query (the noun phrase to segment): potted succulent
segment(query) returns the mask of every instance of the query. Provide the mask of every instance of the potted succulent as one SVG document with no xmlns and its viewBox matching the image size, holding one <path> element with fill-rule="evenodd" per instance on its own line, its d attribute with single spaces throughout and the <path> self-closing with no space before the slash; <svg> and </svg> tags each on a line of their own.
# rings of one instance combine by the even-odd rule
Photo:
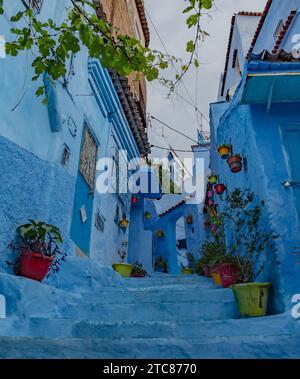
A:
<svg viewBox="0 0 300 379">
<path fill-rule="evenodd" d="M 208 182 L 212 185 L 213 185 L 217 184 L 218 178 L 218 176 L 214 174 L 210 175 L 208 178 Z"/>
<path fill-rule="evenodd" d="M 13 251 L 19 254 L 17 259 L 13 265 L 15 274 L 41 282 L 46 276 L 59 270 L 61 262 L 65 260 L 66 254 L 60 250 L 59 244 L 60 246 L 63 241 L 60 231 L 56 226 L 48 224 L 42 221 L 29 220 L 29 223 L 22 225 L 17 228 L 18 239 L 17 243 L 11 242 L 9 246 Z"/>
<path fill-rule="evenodd" d="M 231 145 L 225 144 L 221 144 L 223 145 L 219 146 L 218 151 L 220 155 L 223 160 L 227 160 L 230 156 L 231 152 Z"/>
<path fill-rule="evenodd" d="M 133 266 L 132 265 L 131 277 L 138 278 L 142 278 L 148 275 L 146 269 L 145 271 L 142 267 L 142 264 L 138 262 L 135 262 Z"/>
<path fill-rule="evenodd" d="M 132 265 L 124 262 L 127 255 L 127 252 L 124 250 L 119 250 L 118 253 L 120 259 L 119 262 L 113 264 L 112 266 L 114 270 L 122 276 L 128 278 L 126 277 L 130 277 L 132 270 Z M 123 241 L 122 246 L 127 246 L 125 243 L 128 241 Z"/>
<path fill-rule="evenodd" d="M 145 219 L 147 220 L 151 220 L 152 216 L 150 212 L 146 211 L 144 215 Z"/>
<path fill-rule="evenodd" d="M 163 238 L 165 235 L 164 231 L 161 229 L 159 229 L 155 232 L 156 236 L 156 237 L 161 238 Z"/>
<path fill-rule="evenodd" d="M 156 259 L 155 264 L 155 271 L 166 273 L 168 272 L 168 267 L 167 263 L 163 257 L 162 256 L 158 256 Z"/>
<path fill-rule="evenodd" d="M 215 188 L 215 192 L 219 195 L 221 195 L 225 192 L 226 188 L 227 187 L 223 184 L 219 183 L 220 184 L 216 184 L 214 188 Z"/>
<path fill-rule="evenodd" d="M 242 317 L 257 317 L 266 315 L 268 296 L 268 290 L 272 283 L 265 282 L 256 282 L 256 280 L 264 271 L 264 263 L 261 256 L 266 249 L 272 252 L 276 251 L 273 242 L 278 236 L 268 229 L 266 225 L 262 220 L 262 210 L 265 202 L 259 202 L 257 198 L 253 192 L 237 188 L 226 198 L 226 206 L 224 211 L 225 221 L 230 223 L 233 230 L 234 243 L 231 250 L 236 254 L 235 261 L 237 267 L 239 279 L 239 283 L 232 286 L 239 308 Z"/>
<path fill-rule="evenodd" d="M 241 171 L 242 167 L 242 157 L 238 154 L 234 154 L 236 155 L 233 155 L 227 159 L 227 162 L 232 173 L 237 173 Z"/>
</svg>

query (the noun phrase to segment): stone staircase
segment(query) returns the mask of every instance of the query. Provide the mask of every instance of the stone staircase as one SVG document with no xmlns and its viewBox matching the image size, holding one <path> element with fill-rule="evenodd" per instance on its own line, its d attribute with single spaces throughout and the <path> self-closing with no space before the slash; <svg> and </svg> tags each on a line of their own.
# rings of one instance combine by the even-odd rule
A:
<svg viewBox="0 0 300 379">
<path fill-rule="evenodd" d="M 55 310 L 55 317 L 41 317 L 36 307 L 32 307 L 33 311 L 22 318 L 14 319 L 8 318 L 0 321 L 0 358 L 163 358 L 300 358 L 300 330 L 297 322 L 293 320 L 289 314 L 285 314 L 255 319 L 240 319 L 232 291 L 214 286 L 211 279 L 197 276 L 181 276 L 157 275 L 146 279 L 125 279 L 123 285 L 112 285 L 101 290 L 84 293 L 63 304 L 59 304 Z"/>
</svg>

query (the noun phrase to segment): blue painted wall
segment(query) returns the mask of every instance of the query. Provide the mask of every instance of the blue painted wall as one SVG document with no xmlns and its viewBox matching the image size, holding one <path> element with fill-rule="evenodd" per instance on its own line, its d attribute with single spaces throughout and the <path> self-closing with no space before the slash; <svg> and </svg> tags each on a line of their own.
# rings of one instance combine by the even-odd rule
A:
<svg viewBox="0 0 300 379">
<path fill-rule="evenodd" d="M 140 155 L 129 125 L 112 82 L 108 73 L 98 61 L 90 61 L 84 49 L 73 57 L 73 72 L 66 87 L 60 82 L 48 92 L 49 107 L 42 105 L 41 99 L 37 99 L 35 95 L 36 86 L 43 84 L 30 81 L 33 74 L 31 62 L 34 57 L 31 53 L 25 53 L 15 58 L 9 56 L 5 59 L 0 59 L 0 80 L 1 84 L 0 101 L 0 135 L 1 151 L 0 174 L 1 184 L 0 189 L 1 211 L 0 242 L 1 264 L 4 265 L 8 243 L 14 236 L 16 227 L 30 218 L 42 219 L 58 226 L 61 230 L 65 239 L 65 246 L 69 255 L 75 255 L 75 245 L 70 237 L 70 233 L 82 135 L 85 121 L 87 122 L 99 144 L 98 158 L 111 156 L 111 147 L 127 150 L 129 160 Z M 90 246 L 90 257 L 107 267 L 118 258 L 117 252 L 121 242 L 128 237 L 128 231 L 124 234 L 114 221 L 115 208 L 119 204 L 121 217 L 123 211 L 130 218 L 130 202 L 128 197 L 129 208 L 124 206 L 120 198 L 114 194 L 100 194 L 96 191 L 94 195 L 92 217 L 89 221 L 91 226 L 90 241 L 85 242 Z M 52 17 L 57 23 L 63 19 L 69 0 L 44 2 L 40 17 Z M 5 2 L 6 15 L 1 20 L 1 32 L 9 41 L 10 37 L 9 29 L 14 26 L 8 18 L 24 7 L 21 2 Z M 95 218 L 98 210 L 105 220 L 104 233 L 95 228 Z M 63 150 L 66 144 L 70 151 L 70 159 L 66 167 L 61 164 Z"/>
</svg>

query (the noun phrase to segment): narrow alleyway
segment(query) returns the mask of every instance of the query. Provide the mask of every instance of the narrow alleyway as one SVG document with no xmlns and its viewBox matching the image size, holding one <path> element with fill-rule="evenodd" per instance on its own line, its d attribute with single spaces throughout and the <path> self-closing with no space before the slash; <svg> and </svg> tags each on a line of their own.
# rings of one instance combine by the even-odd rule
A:
<svg viewBox="0 0 300 379">
<path fill-rule="evenodd" d="M 29 319 L 13 321 L 9 318 L 0 321 L 0 358 L 112 358 L 207 358 L 299 358 L 300 346 L 297 339 L 300 334 L 299 325 L 287 314 L 254 319 L 239 319 L 232 290 L 214 287 L 211 279 L 197 276 L 173 276 L 160 274 L 143 280 L 137 279 L 127 279 L 123 285 L 117 284 L 104 288 L 103 292 L 84 292 L 81 296 L 68 299 L 65 292 L 65 301 L 55 306 L 55 315 L 48 318 L 37 317 L 39 309 L 37 304 L 32 304 L 32 313 Z M 10 326 L 15 337 L 4 337 Z M 40 285 L 32 282 L 33 286 Z"/>
</svg>

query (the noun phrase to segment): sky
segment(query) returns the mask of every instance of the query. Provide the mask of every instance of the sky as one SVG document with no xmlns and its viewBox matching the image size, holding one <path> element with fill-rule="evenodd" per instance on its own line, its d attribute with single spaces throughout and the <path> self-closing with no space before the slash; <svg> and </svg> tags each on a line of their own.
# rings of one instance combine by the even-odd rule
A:
<svg viewBox="0 0 300 379">
<path fill-rule="evenodd" d="M 148 83 L 148 112 L 160 120 L 188 135 L 192 139 L 197 140 L 197 130 L 202 124 L 203 130 L 209 130 L 208 122 L 204 119 L 209 117 L 209 104 L 217 99 L 220 77 L 224 70 L 225 58 L 228 42 L 231 18 L 234 13 L 241 11 L 262 11 L 267 0 L 214 0 L 215 5 L 208 15 L 204 15 L 201 26 L 210 34 L 200 46 L 198 54 L 200 65 L 198 71 L 194 68 L 189 71 L 177 91 L 178 95 L 174 94 L 168 98 L 168 90 L 157 81 Z M 164 51 L 165 47 L 169 54 L 187 61 L 189 57 L 185 51 L 186 42 L 195 38 L 195 30 L 189 30 L 185 22 L 187 16 L 182 14 L 182 10 L 187 6 L 185 0 L 145 0 L 145 5 L 151 36 L 150 48 Z M 152 120 L 152 129 L 149 134 L 154 140 L 154 144 L 167 147 L 166 143 L 170 143 L 174 149 L 190 150 L 191 145 L 196 143 L 183 137 Z M 161 156 L 165 150 L 152 148 L 152 156 Z M 175 72 L 173 68 L 164 73 L 165 78 L 174 78 Z M 195 104 L 204 115 L 203 122 L 199 113 L 195 111 Z M 181 158 L 191 155 L 183 152 L 177 153 Z M 165 142 L 161 141 L 161 136 L 165 136 Z"/>
</svg>

